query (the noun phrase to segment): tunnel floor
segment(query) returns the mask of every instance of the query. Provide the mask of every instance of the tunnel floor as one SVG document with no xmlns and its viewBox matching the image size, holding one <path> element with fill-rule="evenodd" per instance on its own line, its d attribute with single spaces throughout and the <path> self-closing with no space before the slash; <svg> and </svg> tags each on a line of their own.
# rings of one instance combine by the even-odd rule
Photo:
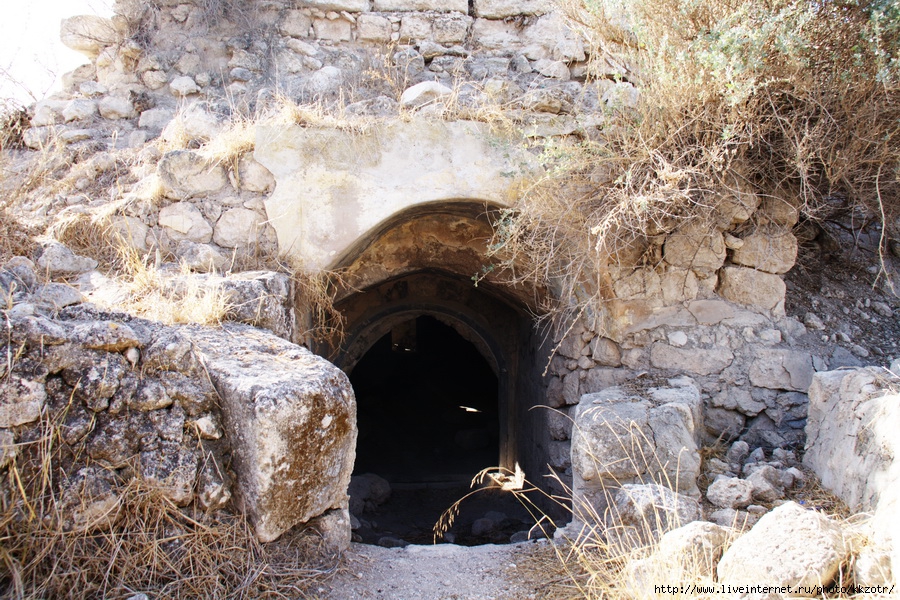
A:
<svg viewBox="0 0 900 600">
<path fill-rule="evenodd" d="M 391 483 L 391 499 L 378 507 L 370 505 L 365 513 L 355 515 L 360 522 L 354 534 L 358 541 L 378 543 L 386 538 L 412 543 L 433 543 L 432 528 L 445 510 L 470 491 L 469 483 L 480 470 L 498 465 L 500 450 L 500 430 L 497 377 L 483 356 L 453 328 L 430 316 L 421 316 L 396 328 L 373 345 L 349 375 L 357 397 L 359 434 L 354 474 L 374 473 Z M 492 490 L 482 491 L 462 503 L 455 525 L 442 540 L 469 545 L 484 543 L 506 543 L 514 533 L 528 529 L 535 521 L 511 493 Z M 488 514 L 496 524 L 488 532 L 472 524 Z"/>
</svg>

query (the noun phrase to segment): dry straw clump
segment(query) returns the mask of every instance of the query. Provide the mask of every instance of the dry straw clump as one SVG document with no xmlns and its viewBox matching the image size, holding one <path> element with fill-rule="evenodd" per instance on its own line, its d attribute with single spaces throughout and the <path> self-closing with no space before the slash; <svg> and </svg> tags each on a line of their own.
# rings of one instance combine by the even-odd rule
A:
<svg viewBox="0 0 900 600">
<path fill-rule="evenodd" d="M 633 84 L 640 94 L 607 106 L 609 121 L 601 139 L 558 143 L 545 150 L 546 176 L 526 191 L 518 207 L 499 226 L 495 245 L 513 257 L 531 255 L 535 272 L 560 292 L 562 306 L 580 306 L 611 293 L 602 273 L 624 253 L 639 260 L 645 238 L 670 231 L 685 219 L 712 215 L 723 199 L 748 193 L 799 200 L 807 217 L 835 204 L 862 207 L 892 228 L 900 215 L 900 6 L 892 0 L 808 2 L 804 0 L 668 0 L 650 3 L 642 0 L 560 0 L 561 7 L 592 44 L 590 76 Z M 614 76 L 606 61 L 625 66 Z M 586 281 L 584 273 L 601 274 Z"/>
</svg>

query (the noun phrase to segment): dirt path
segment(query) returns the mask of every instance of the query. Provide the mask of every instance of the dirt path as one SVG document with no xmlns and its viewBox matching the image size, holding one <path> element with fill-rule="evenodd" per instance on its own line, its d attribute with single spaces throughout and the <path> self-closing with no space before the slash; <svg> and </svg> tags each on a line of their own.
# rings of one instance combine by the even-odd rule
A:
<svg viewBox="0 0 900 600">
<path fill-rule="evenodd" d="M 353 544 L 345 559 L 347 565 L 327 586 L 319 590 L 321 600 L 389 599 L 394 600 L 535 600 L 542 597 L 541 593 L 546 586 L 547 578 L 541 567 L 552 553 L 547 542 L 510 545 L 487 545 L 468 547 L 447 544 L 389 549 L 371 545 Z"/>
</svg>

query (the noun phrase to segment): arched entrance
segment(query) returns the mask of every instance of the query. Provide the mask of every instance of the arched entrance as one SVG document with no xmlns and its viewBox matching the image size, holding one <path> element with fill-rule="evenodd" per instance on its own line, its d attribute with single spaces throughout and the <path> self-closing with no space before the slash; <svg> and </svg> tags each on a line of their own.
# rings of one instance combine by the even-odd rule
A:
<svg viewBox="0 0 900 600">
<path fill-rule="evenodd" d="M 503 274 L 492 271 L 486 259 L 486 245 L 492 234 L 490 208 L 482 203 L 460 202 L 435 204 L 410 210 L 383 224 L 355 246 L 335 265 L 342 270 L 345 285 L 334 304 L 346 320 L 343 338 L 317 349 L 350 375 L 358 400 L 359 441 L 356 473 L 373 472 L 386 479 L 396 488 L 453 485 L 464 493 L 469 480 L 482 468 L 501 467 L 508 471 L 522 470 L 531 481 L 540 485 L 548 462 L 549 438 L 545 424 L 546 412 L 530 409 L 544 404 L 543 372 L 548 350 L 532 322 L 542 292 L 534 287 L 515 289 L 502 285 Z M 442 498 L 442 510 L 459 496 Z M 525 527 L 525 522 L 507 524 L 507 529 Z M 488 274 L 475 283 L 473 275 Z M 504 541 L 495 536 L 480 541 Z"/>
</svg>

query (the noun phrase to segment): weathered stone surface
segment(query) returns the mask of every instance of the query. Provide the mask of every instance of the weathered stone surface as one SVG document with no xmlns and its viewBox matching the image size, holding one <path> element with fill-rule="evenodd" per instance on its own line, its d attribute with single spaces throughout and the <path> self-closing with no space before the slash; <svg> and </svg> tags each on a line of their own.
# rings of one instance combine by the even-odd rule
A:
<svg viewBox="0 0 900 600">
<path fill-rule="evenodd" d="M 200 88 L 192 77 L 185 75 L 174 79 L 169 84 L 170 89 L 175 96 L 184 97 L 200 92 Z"/>
<path fill-rule="evenodd" d="M 313 19 L 313 26 L 314 34 L 317 39 L 330 41 L 333 42 L 348 41 L 352 39 L 352 26 L 350 22 L 344 19 L 329 19 Z"/>
<path fill-rule="evenodd" d="M 380 42 L 385 42 L 390 41 L 391 33 L 391 24 L 388 19 L 379 15 L 364 14 L 357 17 L 357 35 L 359 39 L 367 41 Z"/>
<path fill-rule="evenodd" d="M 401 96 L 400 101 L 401 106 L 408 108 L 416 108 L 436 101 L 452 94 L 452 90 L 446 86 L 437 82 L 431 81 L 426 81 L 415 85 L 405 90 Z"/>
<path fill-rule="evenodd" d="M 75 326 L 72 333 L 72 340 L 77 342 L 86 348 L 111 352 L 121 352 L 133 347 L 141 347 L 141 342 L 134 330 L 126 324 L 113 321 L 92 321 L 86 323 L 82 323 Z"/>
<path fill-rule="evenodd" d="M 84 298 L 81 293 L 73 287 L 66 284 L 58 283 L 49 283 L 39 287 L 35 294 L 35 298 L 38 302 L 51 308 L 52 310 L 57 311 L 67 306 L 83 302 Z"/>
<path fill-rule="evenodd" d="M 104 118 L 113 120 L 134 118 L 137 114 L 133 104 L 129 99 L 113 96 L 109 96 L 99 101 L 98 108 L 100 115 Z"/>
<path fill-rule="evenodd" d="M 113 418 L 104 415 L 99 418 L 98 422 L 87 443 L 87 453 L 94 460 L 113 469 L 117 469 L 128 465 L 139 452 L 140 438 L 128 424 L 125 419 Z"/>
<path fill-rule="evenodd" d="M 199 453 L 194 445 L 188 445 L 173 441 L 161 441 L 157 449 L 143 451 L 140 455 L 140 469 L 141 475 L 145 481 L 156 488 L 162 495 L 170 500 L 177 506 L 185 506 L 194 500 L 194 489 L 198 472 Z"/>
<path fill-rule="evenodd" d="M 734 359 L 733 353 L 727 348 L 704 349 L 696 348 L 677 348 L 664 343 L 656 343 L 651 347 L 650 358 L 651 364 L 657 368 L 678 371 L 685 371 L 700 375 L 708 375 L 720 372 L 731 364 Z"/>
<path fill-rule="evenodd" d="M 389 482 L 376 474 L 368 473 L 351 477 L 348 491 L 350 496 L 349 507 L 350 513 L 360 517 L 366 511 L 372 511 L 389 500 L 392 492 Z"/>
<path fill-rule="evenodd" d="M 485 124 L 470 122 L 442 122 L 413 119 L 408 122 L 393 122 L 368 128 L 348 141 L 345 133 L 335 129 L 315 127 L 258 128 L 254 157 L 274 174 L 278 185 L 266 202 L 266 211 L 276 232 L 281 252 L 301 260 L 310 269 L 325 268 L 339 259 L 351 244 L 398 213 L 420 203 L 456 202 L 461 198 L 478 198 L 503 206 L 509 203 L 512 191 L 525 177 L 539 169 L 534 158 Z M 365 199 L 379 197 L 377 205 Z"/>
<path fill-rule="evenodd" d="M 704 521 L 693 521 L 666 533 L 660 539 L 654 558 L 662 565 L 666 565 L 667 570 L 673 567 L 680 566 L 683 573 L 692 575 L 710 576 L 715 572 L 716 566 L 732 533 L 728 528 Z"/>
<path fill-rule="evenodd" d="M 474 6 L 476 16 L 481 17 L 495 19 L 500 19 L 520 15 L 528 15 L 543 14 L 550 11 L 550 4 L 544 0 L 476 0 Z"/>
<path fill-rule="evenodd" d="M 649 421 L 650 402 L 637 398 L 630 398 L 619 388 L 611 388 L 602 392 L 584 395 L 576 411 L 572 442 L 572 469 L 585 481 L 601 480 L 606 478 L 625 479 L 635 477 L 644 472 L 643 456 L 652 456 L 654 449 Z"/>
<path fill-rule="evenodd" d="M 648 390 L 648 399 L 626 393 L 622 388 L 614 387 L 595 394 L 585 394 L 574 412 L 571 449 L 572 470 L 575 477 L 575 494 L 583 494 L 602 512 L 607 489 L 626 482 L 663 481 L 683 493 L 699 496 L 696 482 L 700 467 L 698 447 L 700 434 L 695 424 L 699 417 L 700 393 L 690 380 L 671 380 L 673 387 Z"/>
<path fill-rule="evenodd" d="M 15 437 L 13 433 L 6 429 L 0 429 L 0 469 L 4 468 L 11 463 L 14 458 L 18 455 L 18 447 L 15 443 Z"/>
<path fill-rule="evenodd" d="M 96 260 L 90 258 L 77 255 L 64 245 L 59 243 L 51 243 L 44 248 L 43 252 L 38 260 L 38 266 L 52 277 L 77 275 L 95 269 L 98 264 Z"/>
<path fill-rule="evenodd" d="M 355 12 L 364 12 L 369 10 L 369 0 L 303 0 L 303 4 L 324 10 Z"/>
<path fill-rule="evenodd" d="M 697 520 L 701 517 L 700 506 L 695 499 L 679 494 L 668 488 L 657 484 L 638 485 L 626 483 L 615 495 L 615 511 L 612 516 L 614 523 L 634 527 L 637 531 L 640 538 L 644 540 L 657 539 L 665 533 Z"/>
<path fill-rule="evenodd" d="M 212 240 L 213 229 L 196 206 L 188 202 L 176 202 L 161 209 L 159 215 L 159 224 L 166 229 L 169 236 L 175 241 L 186 241 L 201 244 L 207 243 Z"/>
<path fill-rule="evenodd" d="M 93 15 L 81 15 L 63 19 L 60 30 L 60 38 L 63 44 L 70 48 L 79 52 L 92 59 L 97 57 L 104 48 L 120 41 L 121 37 L 111 19 Z"/>
<path fill-rule="evenodd" d="M 608 338 L 598 337 L 591 342 L 591 357 L 596 363 L 602 366 L 617 367 L 621 365 L 621 352 L 617 344 Z"/>
<path fill-rule="evenodd" d="M 750 364 L 749 375 L 751 383 L 758 387 L 806 392 L 812 382 L 814 372 L 811 355 L 805 352 L 786 349 L 766 349 L 757 349 L 754 361 Z"/>
<path fill-rule="evenodd" d="M 275 184 L 275 180 L 272 173 L 249 155 L 246 155 L 241 158 L 238 168 L 240 189 L 258 193 L 270 193 L 274 188 Z"/>
<path fill-rule="evenodd" d="M 108 528 L 118 520 L 121 506 L 119 496 L 116 492 L 114 475 L 108 471 L 95 467 L 84 467 L 63 482 L 61 489 L 60 501 L 58 505 L 63 530 L 78 532 L 86 532 Z"/>
<path fill-rule="evenodd" d="M 798 244 L 794 235 L 786 228 L 769 226 L 761 227 L 748 236 L 743 238 L 741 247 L 735 250 L 732 256 L 733 263 L 776 274 L 785 273 L 791 269 L 795 263 L 798 250 Z"/>
<path fill-rule="evenodd" d="M 67 104 L 62 113 L 65 121 L 68 122 L 89 119 L 97 115 L 98 111 L 98 106 L 96 101 L 87 99 L 74 99 Z"/>
<path fill-rule="evenodd" d="M 197 484 L 197 499 L 201 507 L 210 512 L 224 507 L 232 498 L 229 479 L 226 475 L 226 471 L 213 454 L 209 453 L 202 462 Z"/>
<path fill-rule="evenodd" d="M 737 509 L 745 508 L 753 501 L 753 487 L 750 482 L 734 477 L 722 477 L 715 480 L 709 487 L 707 491 L 707 499 L 713 504 L 719 507 Z"/>
<path fill-rule="evenodd" d="M 900 447 L 897 434 L 900 429 L 900 397 L 878 386 L 879 369 L 868 368 L 817 373 L 809 390 L 809 412 L 806 428 L 807 442 L 803 462 L 815 471 L 824 486 L 842 498 L 852 510 L 873 512 L 872 529 L 878 542 L 894 548 L 894 566 L 900 565 L 900 536 L 897 517 L 900 512 Z"/>
<path fill-rule="evenodd" d="M 74 361 L 61 370 L 64 381 L 73 388 L 76 396 L 84 402 L 89 409 L 95 412 L 105 411 L 109 404 L 109 400 L 117 391 L 121 378 L 128 369 L 125 360 L 121 355 L 87 350 L 80 352 L 74 357 Z"/>
<path fill-rule="evenodd" d="M 793 586 L 794 594 L 798 593 L 798 586 L 809 586 L 811 591 L 804 596 L 813 596 L 814 586 L 829 585 L 849 553 L 840 525 L 820 513 L 806 509 L 793 502 L 788 502 L 768 513 L 747 533 L 736 540 L 724 554 L 717 567 L 718 582 L 732 585 L 758 585 L 762 580 L 773 586 Z"/>
<path fill-rule="evenodd" d="M 220 280 L 213 281 L 226 295 L 229 306 L 228 319 L 266 328 L 284 339 L 290 339 L 294 329 L 294 320 L 291 279 L 287 274 L 268 271 L 248 271 Z"/>
<path fill-rule="evenodd" d="M 142 111 L 138 122 L 138 126 L 143 129 L 147 129 L 159 132 L 165 129 L 170 122 L 175 118 L 175 111 L 168 108 L 154 108 Z"/>
<path fill-rule="evenodd" d="M 722 266 L 726 253 L 723 235 L 710 227 L 694 223 L 688 223 L 669 235 L 663 247 L 664 257 L 667 263 L 673 266 L 703 270 L 715 270 Z"/>
<path fill-rule="evenodd" d="M 468 13 L 468 4 L 467 0 L 374 0 L 373 9 L 378 12 L 411 11 L 433 11 L 448 12 L 452 11 L 464 13 Z"/>
<path fill-rule="evenodd" d="M 210 163 L 195 152 L 183 150 L 166 153 L 159 162 L 158 171 L 167 197 L 178 200 L 182 200 L 192 197 L 205 195 L 219 190 L 228 182 L 224 172 L 220 165 Z"/>
<path fill-rule="evenodd" d="M 781 481 L 780 475 L 771 465 L 765 465 L 758 469 L 753 471 L 745 480 L 752 486 L 752 495 L 755 502 L 771 503 L 784 497 L 783 485 Z"/>
<path fill-rule="evenodd" d="M 740 304 L 762 308 L 768 310 L 775 310 L 783 304 L 786 288 L 783 280 L 778 276 L 753 269 L 740 267 L 726 267 L 721 271 L 718 292 L 723 298 Z M 779 310 L 783 311 L 783 307 Z"/>
<path fill-rule="evenodd" d="M 226 248 L 242 248 L 256 244 L 260 236 L 261 230 L 264 225 L 265 218 L 255 211 L 238 206 L 223 213 L 216 223 L 213 235 L 213 241 L 220 246 Z"/>
<path fill-rule="evenodd" d="M 232 444 L 235 470 L 245 508 L 253 521 L 259 540 L 271 541 L 291 527 L 333 509 L 347 507 L 347 491 L 355 457 L 356 419 L 352 388 L 343 372 L 304 349 L 247 326 L 226 325 L 225 330 L 236 334 L 223 344 L 223 336 L 201 328 L 194 329 L 191 339 L 220 395 L 227 434 Z"/>
<path fill-rule="evenodd" d="M 8 428 L 34 422 L 39 418 L 47 398 L 46 390 L 42 383 L 21 378 L 11 374 L 0 382 L 0 428 Z"/>
<path fill-rule="evenodd" d="M 228 258 L 212 245 L 206 244 L 198 244 L 184 239 L 177 247 L 175 253 L 179 260 L 191 270 L 198 272 L 213 272 L 222 269 L 228 262 Z"/>
</svg>

